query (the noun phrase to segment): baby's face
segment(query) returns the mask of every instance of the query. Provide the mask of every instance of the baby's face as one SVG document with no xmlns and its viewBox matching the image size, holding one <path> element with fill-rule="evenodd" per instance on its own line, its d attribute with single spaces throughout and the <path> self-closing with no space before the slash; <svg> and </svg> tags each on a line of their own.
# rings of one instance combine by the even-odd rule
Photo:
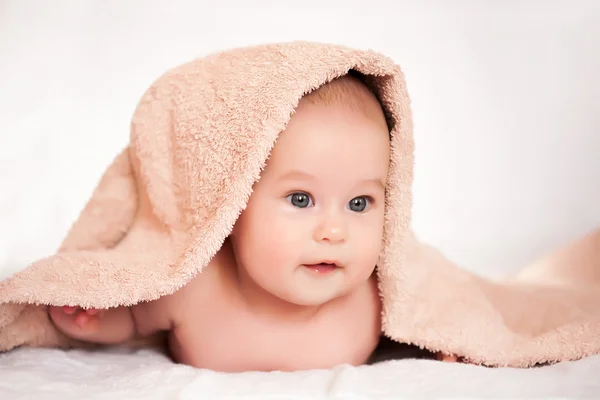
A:
<svg viewBox="0 0 600 400">
<path fill-rule="evenodd" d="M 375 268 L 381 248 L 384 222 L 385 187 L 389 161 L 389 138 L 387 126 L 378 104 L 371 104 L 370 117 L 341 104 L 326 105 L 308 104 L 301 101 L 286 130 L 281 133 L 259 181 L 255 186 L 247 207 L 238 220 L 234 229 L 232 240 L 239 266 L 261 288 L 286 301 L 300 305 L 319 305 L 345 294 L 367 280 Z M 325 263 L 336 265 L 319 265 Z"/>
</svg>

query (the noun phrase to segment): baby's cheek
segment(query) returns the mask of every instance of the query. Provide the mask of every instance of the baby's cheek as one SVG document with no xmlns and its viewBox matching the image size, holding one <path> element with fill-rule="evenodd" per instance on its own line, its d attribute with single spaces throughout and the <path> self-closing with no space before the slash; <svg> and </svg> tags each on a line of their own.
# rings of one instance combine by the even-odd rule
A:
<svg viewBox="0 0 600 400">
<path fill-rule="evenodd" d="M 268 243 L 265 247 L 266 256 L 269 257 L 272 262 L 279 265 L 288 262 L 295 257 L 293 256 L 298 253 L 300 246 L 297 239 L 293 233 L 287 230 L 282 229 L 274 232 L 269 238 Z"/>
<path fill-rule="evenodd" d="M 260 241 L 260 245 L 256 247 L 255 255 L 261 259 L 261 263 L 266 265 L 270 268 L 275 265 L 280 265 L 289 261 L 293 254 L 298 252 L 298 242 L 295 231 L 283 220 L 275 215 L 262 222 L 264 226 L 258 234 L 260 236 L 255 243 Z"/>
<path fill-rule="evenodd" d="M 378 261 L 381 249 L 381 241 L 370 239 L 365 239 L 363 242 L 355 248 L 356 260 L 359 261 L 357 268 L 360 270 L 356 272 L 360 277 L 360 279 L 364 279 L 369 276 L 376 265 Z"/>
<path fill-rule="evenodd" d="M 274 209 L 272 213 L 265 217 L 264 221 L 260 221 L 265 224 L 268 231 L 268 236 L 272 244 L 275 245 L 288 246 L 299 241 L 303 235 L 303 232 L 307 229 L 303 226 L 307 223 L 301 219 L 293 217 L 282 211 L 283 210 Z"/>
</svg>

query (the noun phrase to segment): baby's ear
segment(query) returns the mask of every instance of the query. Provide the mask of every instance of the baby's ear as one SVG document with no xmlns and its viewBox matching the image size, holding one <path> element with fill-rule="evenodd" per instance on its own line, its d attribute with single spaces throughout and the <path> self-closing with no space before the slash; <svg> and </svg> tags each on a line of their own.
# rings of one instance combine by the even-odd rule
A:
<svg viewBox="0 0 600 400">
<path fill-rule="evenodd" d="M 83 210 L 70 229 L 58 252 L 76 250 L 88 250 L 114 247 L 125 235 L 133 222 L 138 207 L 138 197 L 129 152 L 128 146 L 113 160 L 112 164 L 108 167 Z"/>
</svg>

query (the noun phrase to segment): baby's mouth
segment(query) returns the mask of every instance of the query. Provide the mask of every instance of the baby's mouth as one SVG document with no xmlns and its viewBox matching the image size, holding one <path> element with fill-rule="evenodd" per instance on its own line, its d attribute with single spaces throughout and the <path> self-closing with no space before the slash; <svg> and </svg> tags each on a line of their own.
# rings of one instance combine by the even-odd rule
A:
<svg viewBox="0 0 600 400">
<path fill-rule="evenodd" d="M 320 274 L 327 274 L 332 272 L 341 267 L 333 263 L 320 263 L 316 264 L 306 264 L 303 266 L 311 270 Z"/>
</svg>

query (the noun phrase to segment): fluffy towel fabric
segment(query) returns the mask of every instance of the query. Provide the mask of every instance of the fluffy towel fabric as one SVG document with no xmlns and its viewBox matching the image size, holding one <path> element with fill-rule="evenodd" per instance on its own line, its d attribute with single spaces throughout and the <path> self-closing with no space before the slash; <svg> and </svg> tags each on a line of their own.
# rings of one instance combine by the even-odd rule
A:
<svg viewBox="0 0 600 400">
<path fill-rule="evenodd" d="M 492 282 L 472 274 L 448 261 L 438 251 L 416 241 L 410 230 L 411 187 L 413 176 L 413 138 L 410 106 L 402 71 L 392 60 L 375 52 L 317 43 L 295 42 L 233 49 L 182 65 L 165 73 L 144 93 L 132 119 L 130 142 L 108 169 L 57 253 L 0 282 L 0 350 L 6 351 L 18 346 L 69 346 L 73 344 L 55 330 L 47 317 L 44 305 L 65 305 L 104 308 L 152 300 L 178 290 L 203 269 L 223 243 L 247 201 L 271 149 L 304 94 L 352 70 L 358 72 L 380 100 L 391 128 L 391 167 L 387 184 L 385 240 L 377 270 L 383 307 L 383 333 L 398 342 L 414 344 L 431 350 L 456 354 L 479 364 L 524 367 L 539 363 L 576 359 L 600 352 L 600 232 L 593 233 L 524 270 L 518 277 L 502 282 Z"/>
</svg>

